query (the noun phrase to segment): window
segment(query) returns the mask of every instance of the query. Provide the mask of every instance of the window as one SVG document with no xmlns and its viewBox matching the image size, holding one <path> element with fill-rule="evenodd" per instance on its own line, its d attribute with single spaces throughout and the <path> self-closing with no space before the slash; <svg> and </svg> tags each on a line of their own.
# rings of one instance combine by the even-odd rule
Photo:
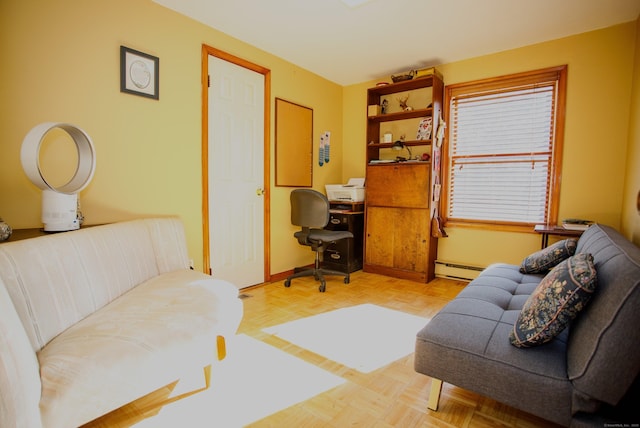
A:
<svg viewBox="0 0 640 428">
<path fill-rule="evenodd" d="M 541 223 L 553 223 L 557 221 L 557 213 L 564 119 L 566 76 L 566 66 L 448 86 L 446 92 L 446 100 L 449 131 L 447 148 L 444 152 L 446 190 L 443 201 L 448 224 L 480 224 L 524 226 Z"/>
</svg>

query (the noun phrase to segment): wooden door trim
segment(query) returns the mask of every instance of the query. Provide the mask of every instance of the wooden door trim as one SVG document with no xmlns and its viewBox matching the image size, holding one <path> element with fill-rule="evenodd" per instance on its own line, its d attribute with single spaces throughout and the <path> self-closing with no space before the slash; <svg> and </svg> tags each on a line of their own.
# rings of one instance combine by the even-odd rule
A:
<svg viewBox="0 0 640 428">
<path fill-rule="evenodd" d="M 263 180 L 264 186 L 264 282 L 270 281 L 270 168 L 270 156 L 271 78 L 271 70 L 207 45 L 203 44 L 201 53 L 202 69 L 201 77 L 202 93 L 202 184 L 203 250 L 203 270 L 211 275 L 209 229 L 209 203 L 208 199 L 209 191 L 208 139 L 208 100 L 209 78 L 208 59 L 210 55 L 263 75 L 264 79 L 264 175 Z"/>
</svg>

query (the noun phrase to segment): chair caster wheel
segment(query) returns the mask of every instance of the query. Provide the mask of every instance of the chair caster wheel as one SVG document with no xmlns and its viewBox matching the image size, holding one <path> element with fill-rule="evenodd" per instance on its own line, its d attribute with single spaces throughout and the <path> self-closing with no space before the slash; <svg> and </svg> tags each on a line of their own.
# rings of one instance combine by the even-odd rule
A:
<svg viewBox="0 0 640 428">
<path fill-rule="evenodd" d="M 325 292 L 326 290 L 326 285 L 327 284 L 323 283 L 319 286 L 319 291 L 321 292 Z"/>
<path fill-rule="evenodd" d="M 349 284 L 350 282 L 350 277 L 348 276 L 346 276 L 343 281 L 345 285 L 346 284 Z"/>
<path fill-rule="evenodd" d="M 289 286 L 290 288 L 291 283 L 292 282 L 288 279 L 287 278 L 284 282 L 284 286 L 288 288 Z"/>
</svg>

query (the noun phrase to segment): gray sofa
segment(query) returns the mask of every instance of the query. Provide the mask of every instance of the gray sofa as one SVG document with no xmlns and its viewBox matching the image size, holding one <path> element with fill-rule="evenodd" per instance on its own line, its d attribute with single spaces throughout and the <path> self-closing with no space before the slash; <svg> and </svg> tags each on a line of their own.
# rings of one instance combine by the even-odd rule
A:
<svg viewBox="0 0 640 428">
<path fill-rule="evenodd" d="M 514 347 L 510 342 L 509 335 L 526 300 L 545 275 L 520 274 L 519 266 L 499 264 L 488 267 L 446 306 L 416 335 L 415 370 L 433 378 L 428 408 L 436 411 L 443 381 L 488 397 L 564 426 L 602 426 L 606 423 L 623 422 L 640 423 L 639 403 L 640 367 L 640 249 L 612 228 L 593 224 L 579 239 L 575 253 L 592 253 L 597 274 L 597 287 L 592 299 L 563 332 L 549 343 L 529 348 Z"/>
</svg>

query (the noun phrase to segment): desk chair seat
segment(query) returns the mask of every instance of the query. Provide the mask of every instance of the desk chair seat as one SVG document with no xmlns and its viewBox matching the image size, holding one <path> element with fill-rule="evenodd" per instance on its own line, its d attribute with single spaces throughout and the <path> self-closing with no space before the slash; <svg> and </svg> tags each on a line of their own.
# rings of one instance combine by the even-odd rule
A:
<svg viewBox="0 0 640 428">
<path fill-rule="evenodd" d="M 326 289 L 326 281 L 323 275 L 339 275 L 344 277 L 344 283 L 348 284 L 350 280 L 349 273 L 320 267 L 321 255 L 328 246 L 340 240 L 353 238 L 353 234 L 348 231 L 335 231 L 322 229 L 328 224 L 330 217 L 329 209 L 330 205 L 326 196 L 319 192 L 309 189 L 297 189 L 292 191 L 290 196 L 291 206 L 291 223 L 302 228 L 293 234 L 301 245 L 310 246 L 315 253 L 314 268 L 296 268 L 293 273 L 284 282 L 285 287 L 290 287 L 292 279 L 305 276 L 314 276 L 315 280 L 320 281 L 319 291 L 323 293 Z"/>
</svg>

